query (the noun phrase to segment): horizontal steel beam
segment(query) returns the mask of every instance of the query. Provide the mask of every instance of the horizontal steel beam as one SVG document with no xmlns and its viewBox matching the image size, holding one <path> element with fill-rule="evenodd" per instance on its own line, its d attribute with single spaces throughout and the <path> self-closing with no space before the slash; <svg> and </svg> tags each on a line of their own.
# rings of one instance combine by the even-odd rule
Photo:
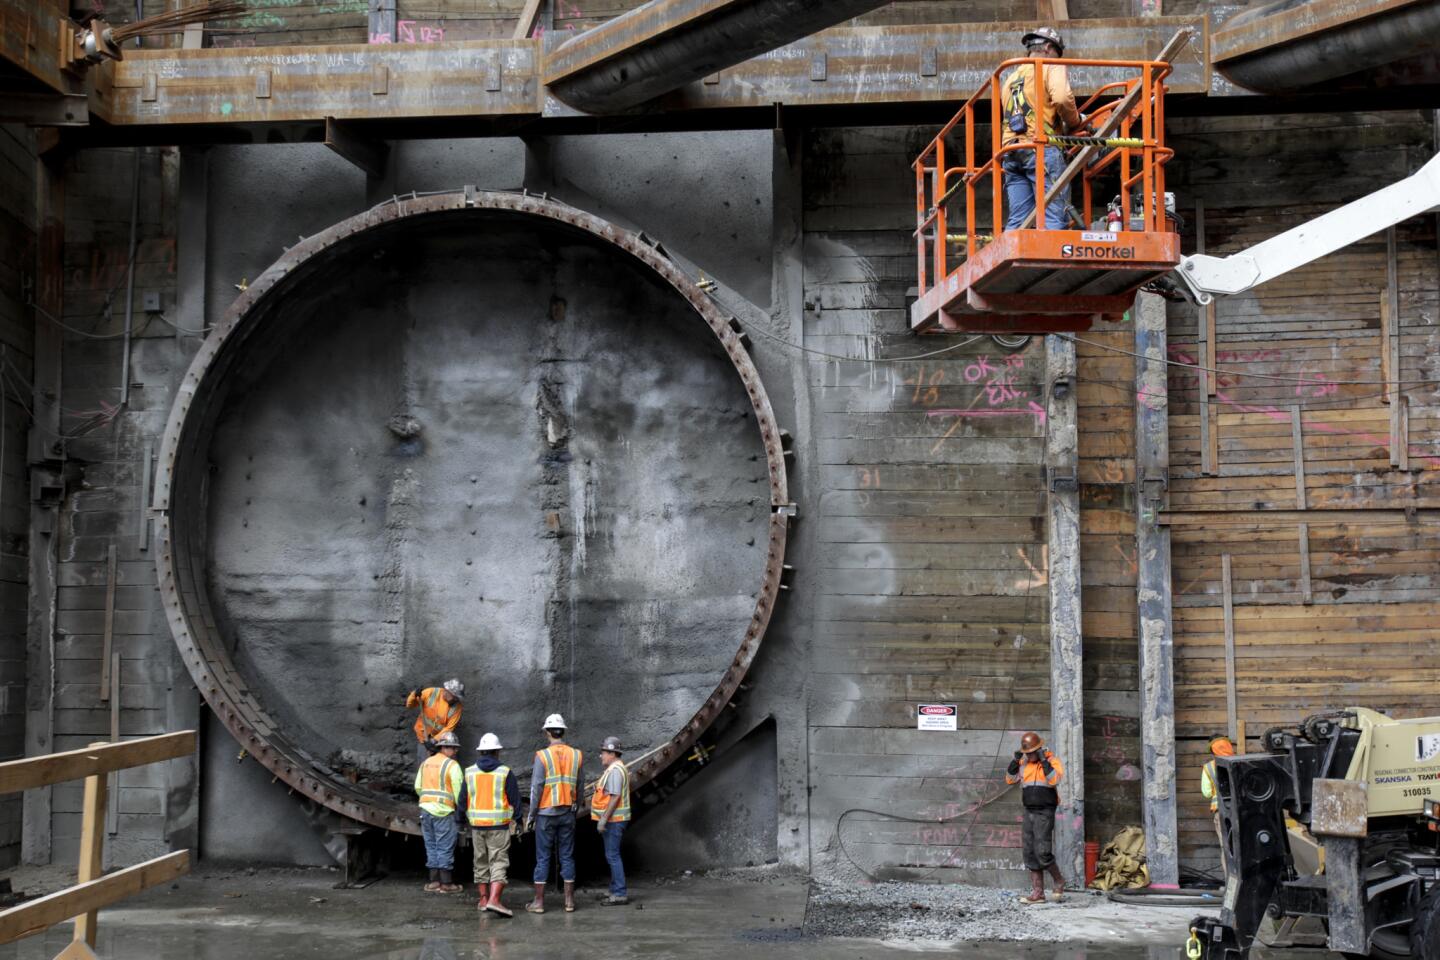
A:
<svg viewBox="0 0 1440 960">
<path fill-rule="evenodd" d="M 884 5 L 889 0 L 652 0 L 570 39 L 546 57 L 543 82 L 563 101 L 592 113 L 608 113 L 633 107 L 716 72 L 791 43 Z"/>
<path fill-rule="evenodd" d="M 99 68 L 90 111 L 112 126 L 94 130 L 95 139 L 121 136 L 126 128 L 144 128 L 145 142 L 171 142 L 165 129 L 184 125 L 186 142 L 244 140 L 247 130 L 292 123 L 323 129 L 326 120 L 410 123 L 386 135 L 457 136 L 477 132 L 513 132 L 518 121 L 562 131 L 585 131 L 598 120 L 551 97 L 539 80 L 539 40 L 495 40 L 436 45 L 345 45 L 310 47 L 127 51 L 124 60 Z M 605 118 L 618 125 L 661 117 L 680 127 L 699 114 L 746 110 L 773 114 L 774 107 L 882 107 L 927 103 L 943 109 L 968 97 L 1001 61 L 1011 57 L 1024 24 L 965 24 L 831 29 L 688 85 L 641 110 Z M 1067 28 L 1070 49 L 1089 58 L 1140 59 L 1154 55 L 1179 28 L 1204 29 L 1204 17 L 1164 17 L 1129 20 L 1076 21 Z M 1209 87 L 1209 67 L 1201 56 L 1178 63 L 1169 88 L 1175 93 L 1203 94 Z M 1073 70 L 1072 82 L 1082 94 L 1106 79 L 1096 71 Z"/>
<path fill-rule="evenodd" d="M 511 116 L 537 113 L 540 96 L 537 74 L 538 43 L 527 41 L 476 41 L 423 45 L 334 45 L 294 47 L 127 51 L 124 58 L 100 72 L 90 108 L 114 125 L 189 124 L 228 125 L 307 122 L 323 124 L 326 116 L 338 120 L 431 118 L 465 116 Z"/>
<path fill-rule="evenodd" d="M 48 91 L 65 94 L 83 92 L 79 79 L 61 70 L 62 43 L 70 41 L 71 34 L 62 28 L 67 21 L 68 6 L 49 0 L 0 0 L 0 64 L 8 65 L 15 80 L 27 81 L 30 92 Z M 6 78 L 2 90 L 16 89 L 17 85 Z"/>
</svg>

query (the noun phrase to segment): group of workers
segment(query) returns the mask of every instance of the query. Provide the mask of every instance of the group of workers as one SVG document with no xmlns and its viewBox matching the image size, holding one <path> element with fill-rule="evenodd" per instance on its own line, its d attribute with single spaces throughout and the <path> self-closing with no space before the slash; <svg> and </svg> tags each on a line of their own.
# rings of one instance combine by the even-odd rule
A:
<svg viewBox="0 0 1440 960">
<path fill-rule="evenodd" d="M 510 840 L 523 832 L 535 832 L 534 896 L 524 909 L 538 915 L 545 913 L 545 891 L 552 859 L 558 859 L 566 912 L 574 912 L 576 818 L 582 813 L 583 752 L 566 743 L 567 725 L 561 714 L 550 714 L 541 725 L 548 743 L 534 754 L 528 810 L 522 819 L 517 775 L 499 759 L 504 747 L 495 733 L 487 732 L 479 739 L 476 762 L 463 769 L 457 757 L 461 744 L 455 731 L 463 710 L 464 686 L 456 679 L 437 687 L 410 692 L 406 708 L 421 708 L 414 727 L 423 760 L 414 778 L 429 875 L 424 891 L 446 894 L 460 893 L 464 888 L 454 882 L 454 858 L 463 818 L 470 828 L 478 909 L 506 917 L 514 915 L 501 898 L 508 881 Z M 619 739 L 607 736 L 599 750 L 603 771 L 594 784 L 588 803 L 590 817 L 602 839 L 611 877 L 608 897 L 600 902 L 611 906 L 629 903 L 621 850 L 624 831 L 631 818 L 630 776 Z"/>
</svg>

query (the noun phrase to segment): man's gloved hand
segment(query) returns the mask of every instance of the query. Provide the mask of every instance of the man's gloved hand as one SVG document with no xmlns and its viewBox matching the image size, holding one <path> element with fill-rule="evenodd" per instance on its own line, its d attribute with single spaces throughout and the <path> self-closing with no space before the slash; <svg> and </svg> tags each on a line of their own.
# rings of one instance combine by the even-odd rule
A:
<svg viewBox="0 0 1440 960">
<path fill-rule="evenodd" d="M 602 819 L 602 820 L 597 821 L 596 825 L 597 829 L 597 832 L 603 835 L 605 833 L 607 825 L 606 821 Z"/>
<path fill-rule="evenodd" d="M 533 832 L 535 823 L 533 814 L 532 816 L 527 817 L 524 824 L 523 832 L 528 833 Z"/>
<path fill-rule="evenodd" d="M 1017 750 L 1013 755 L 1013 759 L 1018 762 L 1022 759 L 1023 753 Z"/>
<path fill-rule="evenodd" d="M 1008 772 L 1010 776 L 1017 776 L 1020 770 L 1020 760 L 1021 754 L 1017 752 L 1008 767 Z"/>
<path fill-rule="evenodd" d="M 1040 760 L 1042 770 L 1047 777 L 1053 773 L 1053 767 L 1051 763 L 1051 756 L 1048 752 L 1043 754 Z"/>
</svg>

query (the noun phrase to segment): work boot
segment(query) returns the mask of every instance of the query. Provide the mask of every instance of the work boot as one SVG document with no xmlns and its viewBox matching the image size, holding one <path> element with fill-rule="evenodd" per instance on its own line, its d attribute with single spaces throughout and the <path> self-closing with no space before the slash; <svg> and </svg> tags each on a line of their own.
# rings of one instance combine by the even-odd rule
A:
<svg viewBox="0 0 1440 960">
<path fill-rule="evenodd" d="M 464 888 L 460 885 L 454 884 L 451 870 L 442 869 L 439 871 L 440 879 L 438 892 L 446 894 L 451 894 L 461 892 Z"/>
<path fill-rule="evenodd" d="M 423 888 L 425 892 L 437 892 L 439 888 L 439 872 L 435 869 L 428 869 L 428 881 Z"/>
<path fill-rule="evenodd" d="M 503 917 L 512 917 L 514 913 L 503 905 L 502 896 L 506 883 L 502 881 L 490 884 L 490 898 L 485 908 Z"/>
<path fill-rule="evenodd" d="M 525 908 L 527 912 L 538 914 L 543 914 L 545 911 L 544 901 L 545 891 L 545 883 L 534 883 L 534 897 L 532 901 L 526 904 Z"/>
<path fill-rule="evenodd" d="M 1044 888 L 1044 871 L 1032 870 L 1030 873 L 1032 884 L 1031 892 L 1028 896 L 1019 898 L 1019 902 L 1029 905 L 1043 903 L 1045 899 Z"/>
<path fill-rule="evenodd" d="M 599 902 L 603 905 L 625 905 L 629 903 L 628 896 L 619 896 L 610 894 Z"/>
<path fill-rule="evenodd" d="M 487 910 L 490 897 L 489 888 L 489 884 L 483 883 L 477 883 L 477 895 L 476 910 Z"/>
<path fill-rule="evenodd" d="M 575 881 L 564 881 L 564 908 L 567 913 L 574 912 L 575 908 L 574 889 Z"/>
<path fill-rule="evenodd" d="M 1052 863 L 1048 869 L 1050 875 L 1053 881 L 1053 885 L 1054 889 L 1050 895 L 1050 900 L 1057 903 L 1064 901 L 1064 880 L 1057 863 Z"/>
</svg>

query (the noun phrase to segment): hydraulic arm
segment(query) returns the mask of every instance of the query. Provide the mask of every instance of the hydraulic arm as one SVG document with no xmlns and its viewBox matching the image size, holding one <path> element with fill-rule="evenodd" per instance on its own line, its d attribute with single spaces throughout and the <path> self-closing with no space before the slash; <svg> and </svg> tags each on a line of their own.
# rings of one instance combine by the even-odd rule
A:
<svg viewBox="0 0 1440 960">
<path fill-rule="evenodd" d="M 1199 255 L 1184 256 L 1175 272 L 1201 305 L 1210 303 L 1216 294 L 1233 295 L 1250 289 L 1387 228 L 1440 205 L 1440 155 L 1435 156 L 1413 175 L 1240 252 L 1226 257 Z"/>
</svg>

